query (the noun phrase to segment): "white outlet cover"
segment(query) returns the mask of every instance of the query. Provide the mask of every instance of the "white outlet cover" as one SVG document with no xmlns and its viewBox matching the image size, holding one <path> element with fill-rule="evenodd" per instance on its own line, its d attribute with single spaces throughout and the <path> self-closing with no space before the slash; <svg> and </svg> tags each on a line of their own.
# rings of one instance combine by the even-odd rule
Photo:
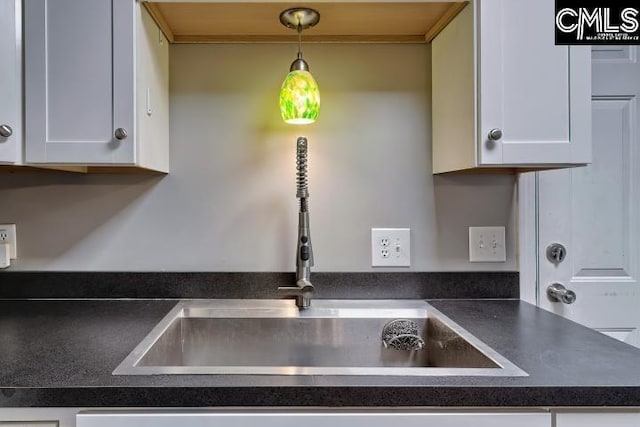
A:
<svg viewBox="0 0 640 427">
<path fill-rule="evenodd" d="M 371 228 L 372 267 L 410 267 L 410 228 Z"/>
<path fill-rule="evenodd" d="M 9 254 L 10 252 L 10 259 L 17 259 L 17 247 L 16 224 L 0 224 L 0 243 L 8 243 L 10 247 Z"/>
<path fill-rule="evenodd" d="M 469 227 L 469 258 L 470 262 L 506 262 L 505 227 Z"/>
</svg>

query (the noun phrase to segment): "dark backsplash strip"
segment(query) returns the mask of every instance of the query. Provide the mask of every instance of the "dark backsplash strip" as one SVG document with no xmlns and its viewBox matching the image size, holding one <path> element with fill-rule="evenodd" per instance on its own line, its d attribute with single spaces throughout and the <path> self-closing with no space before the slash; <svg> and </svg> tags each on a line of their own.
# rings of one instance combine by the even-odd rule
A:
<svg viewBox="0 0 640 427">
<path fill-rule="evenodd" d="M 294 274 L 261 272 L 253 273 L 229 273 L 207 272 L 188 273 L 174 272 L 1 272 L 0 277 L 0 299 L 55 298 L 63 299 L 78 298 L 280 298 L 276 290 L 279 285 L 294 283 Z M 312 281 L 315 287 L 315 298 L 404 299 L 473 298 L 519 298 L 519 274 L 515 272 L 409 272 L 405 273 L 312 273 Z"/>
</svg>

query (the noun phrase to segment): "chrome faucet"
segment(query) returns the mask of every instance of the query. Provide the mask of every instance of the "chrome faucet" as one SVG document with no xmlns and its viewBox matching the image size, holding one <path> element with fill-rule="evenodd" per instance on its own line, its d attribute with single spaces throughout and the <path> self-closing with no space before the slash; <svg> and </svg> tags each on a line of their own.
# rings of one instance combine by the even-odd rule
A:
<svg viewBox="0 0 640 427">
<path fill-rule="evenodd" d="M 296 196 L 300 201 L 300 206 L 298 218 L 298 234 L 296 256 L 296 286 L 282 287 L 277 288 L 282 294 L 296 297 L 296 305 L 301 309 L 308 308 L 311 304 L 311 298 L 314 288 L 310 280 L 311 268 L 314 264 L 310 234 L 310 230 L 308 204 L 307 200 L 309 196 L 307 180 L 307 148 L 308 142 L 306 137 L 299 137 L 297 140 L 297 192 Z"/>
</svg>

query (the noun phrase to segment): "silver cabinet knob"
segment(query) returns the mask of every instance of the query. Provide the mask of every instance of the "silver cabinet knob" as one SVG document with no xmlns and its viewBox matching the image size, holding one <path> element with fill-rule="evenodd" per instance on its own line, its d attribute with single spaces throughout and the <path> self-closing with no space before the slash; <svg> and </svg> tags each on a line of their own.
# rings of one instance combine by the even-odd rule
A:
<svg viewBox="0 0 640 427">
<path fill-rule="evenodd" d="M 122 128 L 119 128 L 115 130 L 114 134 L 116 139 L 121 140 L 122 140 L 126 139 L 128 135 L 126 129 Z"/>
<path fill-rule="evenodd" d="M 503 133 L 501 129 L 495 128 L 491 130 L 490 130 L 488 134 L 488 139 L 491 141 L 497 141 L 503 138 Z"/>
<path fill-rule="evenodd" d="M 11 126 L 5 124 L 1 124 L 3 125 L 0 125 L 0 136 L 3 137 L 7 138 L 11 136 L 13 133 Z"/>
<path fill-rule="evenodd" d="M 575 302 L 577 297 L 574 291 L 565 288 L 562 284 L 558 283 L 554 283 L 547 288 L 547 294 L 550 300 L 554 302 L 561 302 L 565 304 L 571 304 Z"/>
</svg>

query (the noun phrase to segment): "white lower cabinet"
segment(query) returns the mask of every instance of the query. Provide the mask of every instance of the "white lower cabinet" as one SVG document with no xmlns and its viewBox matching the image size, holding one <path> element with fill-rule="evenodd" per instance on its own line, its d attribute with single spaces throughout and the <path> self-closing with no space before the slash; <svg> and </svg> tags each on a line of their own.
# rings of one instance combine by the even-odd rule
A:
<svg viewBox="0 0 640 427">
<path fill-rule="evenodd" d="M 442 412 L 388 412 L 359 410 L 352 412 L 218 412 L 166 412 L 162 413 L 136 412 L 116 412 L 112 411 L 79 413 L 77 417 L 77 427 L 119 427 L 124 426 L 149 427 L 198 427 L 214 425 L 218 427 L 245 427 L 249 426 L 270 427 L 389 427 L 395 425 L 405 427 L 514 427 L 551 427 L 551 414 L 543 412 L 537 413 L 518 413 Z"/>
<path fill-rule="evenodd" d="M 0 427 L 121 427 L 125 426 L 146 427 L 201 427 L 205 426 L 228 427 L 245 427 L 249 426 L 266 427 L 388 427 L 392 426 L 413 427 L 599 427 L 640 427 L 640 408 L 630 408 L 574 410 L 548 408 L 496 410 L 484 412 L 466 409 L 449 409 L 422 411 L 397 409 L 393 411 L 373 409 L 343 410 L 319 410 L 307 411 L 300 409 L 279 412 L 275 409 L 249 409 L 245 413 L 227 409 L 203 411 L 158 408 L 142 410 L 92 410 L 88 408 L 0 408 Z"/>
<path fill-rule="evenodd" d="M 632 409 L 624 412 L 601 413 L 597 412 L 573 413 L 556 413 L 556 427 L 636 427 L 640 426 L 640 409 Z"/>
<path fill-rule="evenodd" d="M 543 412 L 535 413 L 526 413 L 438 412 L 387 412 L 361 409 L 357 411 L 333 412 L 268 412 L 264 411 L 250 412 L 167 412 L 163 413 L 131 412 L 89 412 L 77 414 L 77 427 L 119 427 L 131 425 L 137 427 L 199 427 L 209 425 L 220 427 L 244 427 L 249 426 L 272 427 L 388 427 L 394 425 L 405 427 L 422 427 L 426 426 L 441 427 L 514 427 L 551 427 L 551 414 Z"/>
<path fill-rule="evenodd" d="M 77 408 L 0 408 L 0 427 L 74 427 L 76 423 L 75 419 L 77 414 L 81 409 Z"/>
<path fill-rule="evenodd" d="M 56 421 L 35 421 L 31 422 L 11 421 L 5 422 L 7 421 L 0 421 L 0 427 L 54 427 L 58 427 L 59 423 Z"/>
</svg>

